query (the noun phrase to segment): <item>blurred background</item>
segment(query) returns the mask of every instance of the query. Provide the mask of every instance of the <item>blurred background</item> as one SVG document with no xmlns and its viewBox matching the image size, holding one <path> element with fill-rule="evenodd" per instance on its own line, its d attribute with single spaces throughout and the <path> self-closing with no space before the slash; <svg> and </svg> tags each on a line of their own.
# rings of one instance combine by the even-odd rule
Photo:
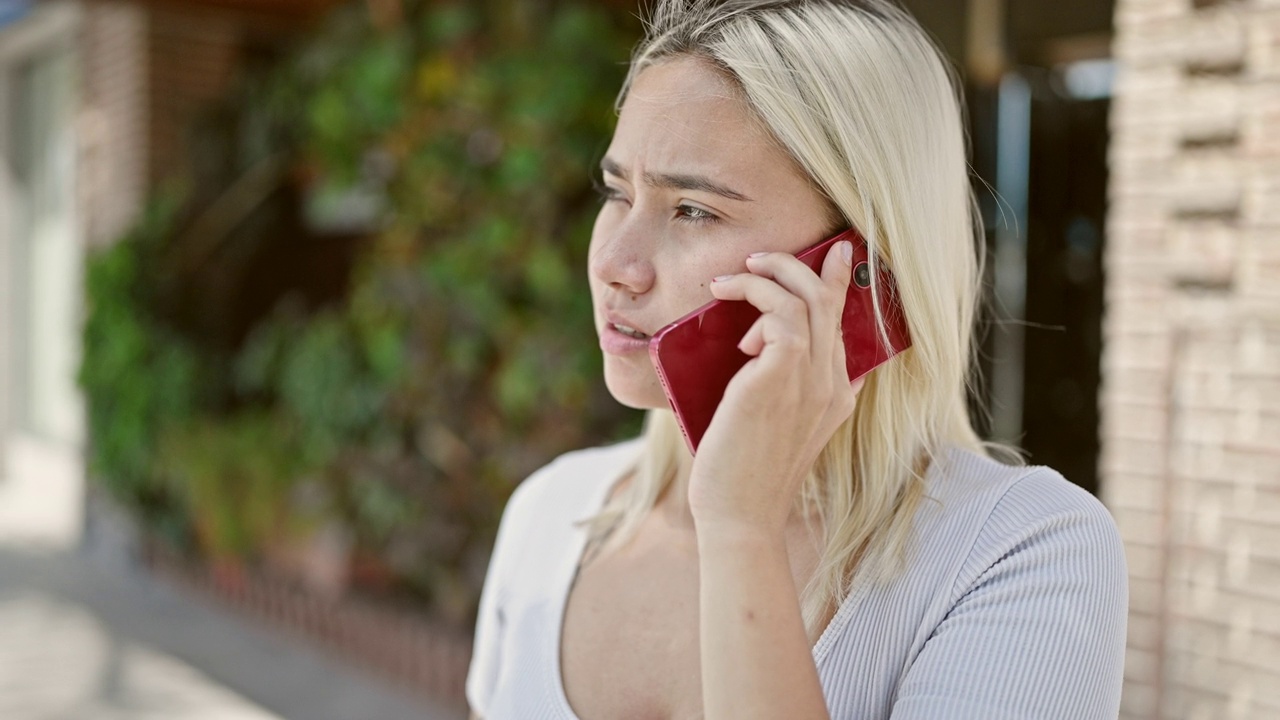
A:
<svg viewBox="0 0 1280 720">
<path fill-rule="evenodd" d="M 641 420 L 604 390 L 585 279 L 585 251 L 596 206 L 589 179 L 613 129 L 612 103 L 641 28 L 630 0 L 0 0 L 0 718 L 464 718 L 462 692 L 476 605 L 501 507 L 518 481 L 561 451 L 634 436 Z M 1122 718 L 1280 718 L 1280 4 L 1273 0 L 903 0 L 951 57 L 967 89 L 973 171 L 987 226 L 992 313 L 983 327 L 983 381 L 971 404 L 985 435 L 1015 444 L 1101 498 L 1114 513 L 1128 547 L 1132 601 Z"/>
</svg>

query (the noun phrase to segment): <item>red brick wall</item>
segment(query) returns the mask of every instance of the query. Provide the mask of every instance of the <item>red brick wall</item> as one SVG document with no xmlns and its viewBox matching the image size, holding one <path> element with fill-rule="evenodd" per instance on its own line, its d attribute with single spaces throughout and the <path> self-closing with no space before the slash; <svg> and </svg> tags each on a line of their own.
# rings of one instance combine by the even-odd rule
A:
<svg viewBox="0 0 1280 720">
<path fill-rule="evenodd" d="M 149 9 L 150 24 L 148 56 L 150 94 L 149 110 L 152 121 L 149 133 L 149 176 L 153 183 L 176 177 L 188 177 L 190 170 L 188 164 L 191 129 L 201 114 L 230 90 L 238 67 L 241 31 L 239 16 L 225 11 L 197 6 L 154 4 Z"/>
<path fill-rule="evenodd" d="M 143 202 L 147 188 L 148 131 L 147 20 L 145 12 L 134 4 L 126 2 L 97 2 L 84 4 L 79 40 L 82 101 L 77 127 L 80 139 L 79 190 L 85 240 L 90 246 L 111 242 L 129 227 Z"/>
<path fill-rule="evenodd" d="M 174 178 L 189 179 L 191 134 L 196 121 L 231 90 L 241 68 L 243 48 L 250 39 L 259 43 L 283 42 L 315 22 L 334 0 L 233 0 L 200 2 L 171 0 L 93 0 L 84 3 L 79 45 L 83 102 L 78 127 L 81 139 L 80 194 L 88 244 L 108 243 L 129 228 L 152 186 Z"/>
<path fill-rule="evenodd" d="M 1127 542 L 1132 588 L 1129 648 L 1122 718 L 1280 718 L 1280 0 L 1117 0 L 1115 56 L 1120 66 L 1112 112 L 1111 173 L 1102 408 L 1102 489 Z"/>
</svg>

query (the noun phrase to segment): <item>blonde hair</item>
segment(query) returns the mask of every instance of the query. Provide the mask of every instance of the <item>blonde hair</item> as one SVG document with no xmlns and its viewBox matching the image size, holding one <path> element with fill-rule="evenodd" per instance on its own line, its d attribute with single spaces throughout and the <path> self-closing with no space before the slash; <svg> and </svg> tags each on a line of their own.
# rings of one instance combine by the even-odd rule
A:
<svg viewBox="0 0 1280 720">
<path fill-rule="evenodd" d="M 968 416 L 966 390 L 972 378 L 973 333 L 982 277 L 982 227 L 969 179 L 960 86 L 949 63 L 913 17 L 885 0 L 742 0 L 723 2 L 660 0 L 646 24 L 648 34 L 637 48 L 618 100 L 619 108 L 636 76 L 651 65 L 675 58 L 695 57 L 722 71 L 782 149 L 795 161 L 848 225 L 858 228 L 868 243 L 874 279 L 878 262 L 892 267 L 914 345 L 868 375 L 853 415 L 839 428 L 819 456 L 799 495 L 797 511 L 822 518 L 820 562 L 801 596 L 802 617 L 813 640 L 827 611 L 842 604 L 856 578 L 888 582 L 908 561 L 913 516 L 924 495 L 924 471 L 954 446 L 990 456 Z M 673 479 L 683 442 L 671 411 L 649 410 L 633 479 L 590 523 L 590 540 L 624 544 Z"/>
</svg>

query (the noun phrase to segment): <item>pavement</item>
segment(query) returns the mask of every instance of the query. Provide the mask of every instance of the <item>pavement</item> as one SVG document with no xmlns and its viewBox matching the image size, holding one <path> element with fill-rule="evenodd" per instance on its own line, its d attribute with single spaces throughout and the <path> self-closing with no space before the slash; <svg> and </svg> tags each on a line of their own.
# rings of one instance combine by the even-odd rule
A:
<svg viewBox="0 0 1280 720">
<path fill-rule="evenodd" d="M 438 705 L 347 664 L 298 638 L 221 608 L 179 586 L 141 574 L 125 576 L 108 573 L 81 555 L 58 551 L 0 548 L 0 718 L 7 720 L 387 720 L 454 720 L 466 717 L 460 710 Z"/>
<path fill-rule="evenodd" d="M 0 720 L 448 720 L 463 720 L 465 711 L 431 701 L 349 663 L 301 637 L 222 607 L 210 598 L 150 574 L 138 561 L 123 525 L 92 514 L 76 542 L 50 542 L 27 531 L 17 532 L 0 521 Z M 8 483 L 0 476 L 0 499 L 8 516 L 32 518 L 33 507 L 20 508 L 11 475 Z"/>
</svg>

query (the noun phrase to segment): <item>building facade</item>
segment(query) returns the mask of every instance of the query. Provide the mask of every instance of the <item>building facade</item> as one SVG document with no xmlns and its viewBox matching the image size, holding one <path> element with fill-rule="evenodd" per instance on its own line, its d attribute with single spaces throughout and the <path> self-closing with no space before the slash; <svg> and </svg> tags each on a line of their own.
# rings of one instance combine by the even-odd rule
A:
<svg viewBox="0 0 1280 720">
<path fill-rule="evenodd" d="M 86 252 L 119 238 L 135 220 L 154 184 L 190 174 L 189 130 L 207 107 L 229 92 L 252 47 L 269 46 L 295 34 L 332 4 L 329 0 L 282 0 L 278 2 L 95 0 L 0 0 L 0 535 L 65 544 L 76 542 L 82 523 L 84 487 L 84 410 L 76 385 L 83 306 L 83 268 Z"/>
<path fill-rule="evenodd" d="M 73 3 L 30 4 L 9 15 L 0 32 L 0 220 L 0 537 L 66 545 L 78 538 L 83 489 L 83 409 L 74 379 L 78 364 L 84 217 L 78 195 L 81 146 L 79 99 L 80 64 L 79 33 L 84 26 L 82 8 Z"/>
<path fill-rule="evenodd" d="M 1117 0 L 1114 52 L 1119 68 L 1111 119 L 1105 339 L 1103 358 L 1101 488 L 1126 540 L 1131 574 L 1131 616 L 1123 717 L 1209 719 L 1280 717 L 1280 1 Z"/>
</svg>

